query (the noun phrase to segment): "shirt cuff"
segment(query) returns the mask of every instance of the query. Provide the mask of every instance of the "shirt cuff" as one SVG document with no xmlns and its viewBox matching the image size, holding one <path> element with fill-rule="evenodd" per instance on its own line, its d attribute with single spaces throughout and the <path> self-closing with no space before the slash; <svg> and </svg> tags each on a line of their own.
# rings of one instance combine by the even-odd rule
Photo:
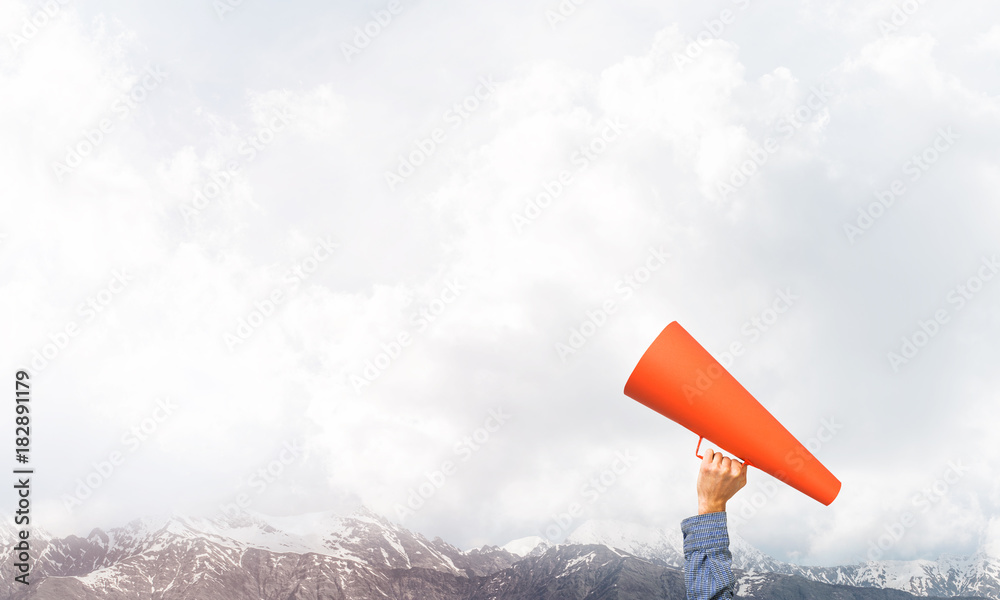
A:
<svg viewBox="0 0 1000 600">
<path fill-rule="evenodd" d="M 724 549 L 728 550 L 729 542 L 726 511 L 698 515 L 684 519 L 681 523 L 683 538 L 684 553 L 687 557 L 691 552 Z"/>
</svg>

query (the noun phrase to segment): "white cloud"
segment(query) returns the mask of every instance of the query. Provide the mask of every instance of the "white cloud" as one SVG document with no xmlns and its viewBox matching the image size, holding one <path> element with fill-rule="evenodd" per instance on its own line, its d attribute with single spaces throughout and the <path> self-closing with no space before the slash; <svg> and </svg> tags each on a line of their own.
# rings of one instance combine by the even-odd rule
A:
<svg viewBox="0 0 1000 600">
<path fill-rule="evenodd" d="M 828 509 L 785 487 L 742 527 L 744 537 L 775 555 L 819 563 L 860 559 L 870 538 L 965 448 L 989 465 L 995 409 L 995 310 L 1000 280 L 989 281 L 959 310 L 947 294 L 971 277 L 996 248 L 996 104 L 950 50 L 962 43 L 990 53 L 990 33 L 920 29 L 930 12 L 884 39 L 869 27 L 877 10 L 843 2 L 844 22 L 784 61 L 740 40 L 788 41 L 817 25 L 809 12 L 759 24 L 749 12 L 681 69 L 676 59 L 702 21 L 681 13 L 656 25 L 594 5 L 556 32 L 535 26 L 516 48 L 502 43 L 523 17 L 545 25 L 537 7 L 522 3 L 497 28 L 482 28 L 469 13 L 421 7 L 399 19 L 356 64 L 344 65 L 327 23 L 340 17 L 333 8 L 298 23 L 249 5 L 228 21 L 168 21 L 174 40 L 136 15 L 109 9 L 103 19 L 68 12 L 14 55 L 0 74 L 1 171 L 10 175 L 4 201 L 3 308 L 12 316 L 4 364 L 22 364 L 72 322 L 81 330 L 38 376 L 38 461 L 50 475 L 38 506 L 52 529 L 70 531 L 117 523 L 121 515 L 177 509 L 209 513 L 232 497 L 292 439 L 308 450 L 252 501 L 260 509 L 303 513 L 352 497 L 388 513 L 446 459 L 458 470 L 406 524 L 461 545 L 541 534 L 547 524 L 616 453 L 628 447 L 640 458 L 588 511 L 586 515 L 669 525 L 693 510 L 695 436 L 623 396 L 622 387 L 632 366 L 661 327 L 676 318 L 716 355 L 738 340 L 747 348 L 731 370 L 795 434 L 807 439 L 827 417 L 844 426 L 817 454 L 845 482 L 842 496 Z M 996 520 L 996 483 L 978 471 L 957 483 L 935 514 L 894 550 L 901 557 L 973 550 L 981 524 Z M 179 408 L 73 516 L 62 510 L 62 500 L 167 395 Z M 718 186 L 826 82 L 833 88 L 740 188 L 720 202 Z M 116 127 L 64 182 L 54 179 L 50 164 L 108 113 Z M 906 180 L 907 191 L 852 245 L 842 230 L 894 179 Z M 941 307 L 951 320 L 896 374 L 885 357 Z M 438 127 L 445 141 L 393 192 L 383 175 Z M 146 65 L 161 65 L 169 76 L 125 118 L 117 118 L 113 102 L 141 82 Z M 903 169 L 945 126 L 959 139 L 915 180 Z M 499 406 L 512 417 L 466 460 L 455 449 Z M 608 300 L 618 308 L 565 362 L 557 349 Z M 108 286 L 117 269 L 134 274 L 134 280 L 90 321 L 77 309 Z M 497 88 L 456 126 L 442 116 L 490 76 Z M 800 298 L 773 326 L 747 333 L 781 288 Z M 232 351 L 226 342 L 278 289 L 287 295 Z M 671 256 L 640 285 L 634 280 L 653 247 Z M 179 212 L 214 181 L 220 188 L 191 219 Z M 589 31 L 602 17 L 609 24 L 600 50 Z M 481 42 L 467 52 L 456 51 L 449 35 Z M 331 256 L 316 258 L 321 238 L 337 243 Z M 29 10 L 0 15 L 7 31 Z M 355 392 L 371 361 L 379 376 Z M 825 68 L 792 67 L 814 56 Z M 219 175 L 234 160 L 240 172 Z M 413 343 L 393 347 L 403 332 Z"/>
</svg>

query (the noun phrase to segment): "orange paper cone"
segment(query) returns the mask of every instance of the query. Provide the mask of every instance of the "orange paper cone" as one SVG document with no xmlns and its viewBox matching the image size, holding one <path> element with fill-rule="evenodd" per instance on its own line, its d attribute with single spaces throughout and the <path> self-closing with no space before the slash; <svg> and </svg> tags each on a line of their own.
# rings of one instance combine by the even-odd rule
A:
<svg viewBox="0 0 1000 600">
<path fill-rule="evenodd" d="M 839 493 L 842 484 L 687 332 L 676 322 L 671 322 L 659 335 L 643 355 L 627 381 L 624 391 L 626 395 L 685 427 L 699 436 L 710 440 L 725 450 L 824 504 L 829 505 Z"/>
</svg>

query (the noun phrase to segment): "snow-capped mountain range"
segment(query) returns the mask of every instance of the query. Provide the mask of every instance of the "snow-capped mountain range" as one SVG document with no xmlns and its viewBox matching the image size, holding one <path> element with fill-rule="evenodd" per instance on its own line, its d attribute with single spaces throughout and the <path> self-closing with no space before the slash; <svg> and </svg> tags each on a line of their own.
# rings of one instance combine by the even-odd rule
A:
<svg viewBox="0 0 1000 600">
<path fill-rule="evenodd" d="M 919 596 L 979 596 L 1000 599 L 1000 557 L 984 549 L 970 557 L 942 557 L 936 560 L 893 561 L 887 560 L 832 567 L 811 567 L 794 565 L 775 560 L 752 546 L 736 533 L 730 531 L 730 545 L 734 568 L 744 572 L 741 581 L 744 591 L 749 591 L 756 577 L 766 573 L 796 576 L 823 583 L 861 587 L 897 589 Z M 579 545 L 596 544 L 617 549 L 642 558 L 662 562 L 670 566 L 683 567 L 683 539 L 679 528 L 662 530 L 623 522 L 592 520 L 580 525 L 563 543 Z M 552 546 L 541 537 L 530 537 L 512 541 L 502 547 L 508 551 L 523 556 L 537 554 Z"/>
<path fill-rule="evenodd" d="M 16 583 L 12 569 L 15 539 L 10 529 L 0 528 L 0 559 L 9 567 L 0 571 L 0 599 L 75 600 L 193 600 L 386 599 L 457 600 L 572 598 L 587 599 L 684 598 L 682 541 L 680 530 L 660 530 L 612 521 L 586 521 L 564 542 L 555 546 L 539 538 L 525 538 L 505 544 L 462 551 L 438 538 L 428 540 L 364 508 L 350 514 L 319 513 L 289 517 L 271 517 L 251 512 L 212 520 L 179 516 L 157 519 L 139 519 L 109 530 L 94 529 L 87 537 L 55 538 L 33 531 L 31 584 Z M 780 598 L 806 594 L 812 598 L 846 598 L 979 597 L 1000 600 L 1000 560 L 985 553 L 961 560 L 872 562 L 843 567 L 802 567 L 774 561 L 733 534 L 731 544 L 741 597 Z"/>
</svg>

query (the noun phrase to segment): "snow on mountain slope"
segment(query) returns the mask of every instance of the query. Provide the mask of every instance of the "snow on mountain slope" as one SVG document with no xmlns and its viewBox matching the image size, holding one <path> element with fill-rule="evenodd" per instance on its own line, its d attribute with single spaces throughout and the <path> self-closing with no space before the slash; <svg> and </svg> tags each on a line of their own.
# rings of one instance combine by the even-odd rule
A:
<svg viewBox="0 0 1000 600">
<path fill-rule="evenodd" d="M 249 512 L 212 519 L 173 516 L 139 519 L 106 531 L 96 528 L 86 537 L 42 538 L 34 572 L 48 591 L 39 598 L 116 598 L 138 586 L 151 586 L 166 599 L 185 597 L 180 590 L 197 589 L 202 597 L 239 598 L 224 593 L 235 579 L 254 587 L 276 577 L 286 582 L 307 581 L 367 598 L 389 598 L 407 586 L 417 585 L 424 596 L 433 597 L 435 586 L 447 581 L 448 594 L 465 594 L 484 577 L 498 577 L 489 584 L 534 586 L 535 577 L 586 578 L 598 571 L 630 578 L 659 564 L 675 570 L 683 565 L 683 542 L 679 528 L 656 528 L 609 520 L 583 522 L 563 543 L 555 546 L 537 535 L 512 541 L 502 547 L 486 546 L 463 552 L 437 538 L 431 541 L 363 508 L 348 514 L 325 512 L 287 517 L 273 517 Z M 986 547 L 972 557 L 942 557 L 937 560 L 881 561 L 834 567 L 805 567 L 776 561 L 731 532 L 730 545 L 739 577 L 741 594 L 748 596 L 792 589 L 802 580 L 867 588 L 890 588 L 921 596 L 978 596 L 1000 600 L 1000 559 Z M 0 560 L 10 562 L 14 540 L 0 528 Z M 0 576 L 0 597 L 14 598 L 19 589 L 5 573 Z M 287 588 L 271 590 L 276 598 L 286 598 Z M 631 556 L 644 559 L 638 567 Z M 516 572 L 507 569 L 522 564 Z"/>
<path fill-rule="evenodd" d="M 566 538 L 565 544 L 598 544 L 618 549 L 649 560 L 658 560 L 675 567 L 683 567 L 683 536 L 679 526 L 670 528 L 661 529 L 613 520 L 590 520 L 583 523 Z M 781 564 L 755 548 L 734 532 L 730 532 L 730 549 L 733 554 L 734 568 L 758 572 L 771 571 L 779 568 Z"/>
<path fill-rule="evenodd" d="M 224 600 L 249 597 L 273 599 L 328 597 L 397 598 L 400 586 L 411 591 L 411 597 L 433 598 L 443 589 L 442 598 L 462 593 L 474 578 L 494 573 L 510 566 L 517 558 L 500 548 L 490 547 L 463 552 L 437 538 L 431 541 L 363 508 L 350 514 L 318 513 L 288 517 L 274 517 L 248 512 L 207 519 L 176 515 L 137 519 L 106 531 L 96 528 L 85 538 L 73 536 L 43 541 L 31 577 L 40 584 L 32 589 L 32 598 L 93 600 L 99 598 L 152 597 L 164 600 L 185 600 L 196 596 Z M 20 600 L 28 590 L 14 582 L 10 572 L 0 574 L 0 597 Z M 10 561 L 13 542 L 0 543 L 0 560 Z"/>
<path fill-rule="evenodd" d="M 588 520 L 576 528 L 565 540 L 564 544 L 596 544 L 618 549 L 642 558 L 659 560 L 669 565 L 678 567 L 683 565 L 683 545 L 680 530 L 663 530 L 630 523 L 611 520 Z"/>
<path fill-rule="evenodd" d="M 973 595 L 1000 598 L 1000 559 L 985 552 L 981 551 L 971 557 L 957 557 L 943 556 L 936 560 L 888 561 L 871 561 L 851 567 L 844 567 L 845 579 L 852 585 L 864 587 L 889 587 L 906 591 L 916 595 L 944 596 L 951 595 Z M 823 569 L 812 568 L 803 570 L 806 577 L 815 578 Z"/>
<path fill-rule="evenodd" d="M 941 557 L 935 560 L 891 561 L 886 560 L 831 567 L 805 567 L 777 561 L 764 553 L 730 530 L 730 550 L 733 556 L 734 568 L 742 571 L 741 580 L 747 591 L 769 579 L 756 577 L 760 574 L 794 575 L 819 582 L 860 587 L 892 588 L 920 596 L 982 596 L 1000 599 L 1000 558 L 987 550 L 997 545 L 987 545 L 973 557 Z M 597 544 L 617 549 L 648 560 L 656 560 L 675 567 L 683 567 L 683 538 L 679 527 L 660 529 L 611 520 L 591 520 L 583 523 L 567 537 L 564 544 Z"/>
<path fill-rule="evenodd" d="M 550 542 L 539 536 L 529 536 L 511 541 L 500 547 L 504 550 L 516 556 L 522 557 L 539 554 L 551 546 Z"/>
<path fill-rule="evenodd" d="M 749 572 L 776 572 L 785 564 L 770 557 L 753 546 L 737 533 L 730 531 L 730 550 L 733 556 L 734 567 L 738 569 L 745 570 Z"/>
<path fill-rule="evenodd" d="M 301 554 L 312 553 L 370 565 L 404 569 L 419 567 L 461 575 L 468 566 L 455 564 L 456 559 L 461 562 L 462 552 L 440 540 L 430 541 L 399 526 L 362 507 L 349 514 L 322 512 L 283 517 L 269 516 L 250 511 L 211 520 L 175 517 L 170 521 L 175 527 L 235 548 L 255 548 L 272 552 Z"/>
</svg>

